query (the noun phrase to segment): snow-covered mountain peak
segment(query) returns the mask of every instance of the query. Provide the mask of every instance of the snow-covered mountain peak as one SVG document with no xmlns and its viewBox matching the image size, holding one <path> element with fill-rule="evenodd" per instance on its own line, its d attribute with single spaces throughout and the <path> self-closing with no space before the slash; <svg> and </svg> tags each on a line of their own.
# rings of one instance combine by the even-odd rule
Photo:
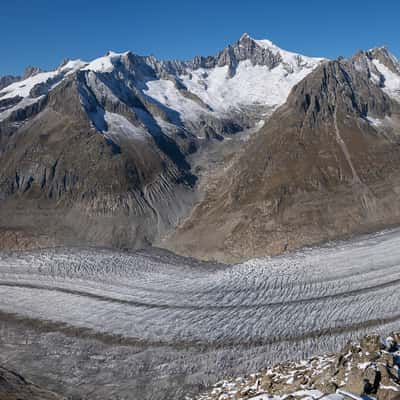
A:
<svg viewBox="0 0 400 400">
<path fill-rule="evenodd" d="M 120 61 L 122 57 L 126 57 L 131 53 L 128 51 L 123 53 L 119 53 L 111 51 L 108 51 L 105 56 L 96 59 L 92 61 L 82 69 L 85 70 L 90 70 L 96 72 L 101 72 L 105 73 L 113 71 L 116 63 Z"/>
<path fill-rule="evenodd" d="M 284 102 L 292 87 L 321 63 L 325 59 L 307 57 L 281 49 L 269 40 L 255 40 L 249 34 L 244 33 L 237 42 L 226 47 L 214 57 L 197 57 L 191 62 L 187 63 L 184 73 L 178 74 L 179 79 L 187 89 L 215 111 L 225 113 L 231 110 L 238 110 L 252 106 L 261 106 L 265 108 L 274 108 Z M 157 98 L 162 102 L 162 95 Z"/>
<path fill-rule="evenodd" d="M 0 93 L 0 101 L 9 99 L 0 110 L 0 120 L 7 118 L 15 112 L 33 104 L 57 86 L 68 76 L 76 72 L 80 73 L 79 82 L 80 94 L 85 93 L 95 98 L 82 100 L 82 104 L 97 104 L 90 113 L 91 117 L 128 107 L 133 115 L 138 113 L 138 108 L 146 108 L 148 112 L 167 122 L 179 126 L 191 127 L 200 125 L 202 129 L 213 121 L 222 117 L 234 125 L 236 131 L 249 127 L 242 117 L 236 117 L 243 109 L 256 112 L 257 116 L 251 122 L 255 123 L 285 101 L 292 87 L 319 65 L 322 59 L 306 57 L 283 50 L 268 40 L 256 40 L 244 33 L 237 43 L 228 46 L 214 56 L 203 57 L 199 56 L 190 61 L 161 61 L 152 56 L 140 56 L 128 51 L 120 53 L 109 51 L 103 56 L 88 62 L 79 59 L 63 61 L 58 68 L 53 71 L 38 73 L 27 79 L 19 81 L 2 89 Z M 132 116 L 131 121 L 136 120 L 143 125 L 143 118 Z M 96 118 L 97 127 L 106 127 L 106 122 L 98 123 Z"/>
<path fill-rule="evenodd" d="M 309 57 L 293 52 L 288 51 L 281 48 L 268 39 L 255 39 L 246 34 L 239 40 L 239 44 L 244 41 L 249 41 L 253 43 L 258 47 L 272 53 L 277 57 L 281 59 L 281 62 L 290 66 L 293 68 L 306 67 L 312 67 L 317 64 L 325 60 L 324 58 L 319 58 Z"/>
<path fill-rule="evenodd" d="M 247 41 L 251 41 L 255 43 L 261 47 L 267 48 L 271 46 L 275 46 L 273 42 L 267 39 L 261 39 L 259 40 L 254 38 L 247 33 L 243 33 L 245 34 L 242 34 L 238 41 L 238 43 L 247 42 Z"/>
<path fill-rule="evenodd" d="M 373 48 L 367 51 L 358 51 L 350 60 L 358 71 L 361 71 L 367 74 L 370 80 L 375 84 L 382 88 L 390 97 L 399 102 L 400 102 L 400 63 L 394 55 L 390 52 L 386 46 Z"/>
<path fill-rule="evenodd" d="M 383 47 L 374 48 L 368 51 L 368 56 L 369 54 L 370 58 L 378 61 L 382 64 L 386 66 L 392 72 L 400 75 L 400 63 L 398 59 L 390 51 L 386 46 L 381 46 Z"/>
<path fill-rule="evenodd" d="M 0 92 L 0 100 L 9 99 L 21 99 L 30 97 L 31 98 L 38 98 L 59 84 L 65 76 L 78 70 L 88 64 L 80 60 L 70 60 L 63 66 L 51 71 L 43 71 L 36 68 L 32 68 L 29 73 L 25 72 L 24 76 L 19 81 L 15 82 L 10 85 L 3 88 Z"/>
<path fill-rule="evenodd" d="M 399 62 L 395 55 L 391 52 L 388 46 L 384 45 L 382 46 L 380 46 L 369 49 L 368 52 L 375 55 L 384 55 L 384 56 L 389 58 L 393 61 L 395 62 Z"/>
<path fill-rule="evenodd" d="M 32 66 L 27 66 L 29 67 L 26 67 L 22 76 L 22 79 L 26 79 L 38 74 L 42 72 L 44 72 L 41 68 Z"/>
<path fill-rule="evenodd" d="M 58 68 L 59 71 L 68 72 L 70 73 L 83 68 L 89 64 L 89 63 L 84 61 L 80 59 L 77 59 L 73 60 L 66 60 L 66 62 Z"/>
<path fill-rule="evenodd" d="M 371 63 L 377 61 L 389 68 L 392 72 L 396 74 L 400 74 L 400 63 L 396 57 L 390 51 L 386 46 L 372 48 L 366 51 L 361 50 L 357 52 L 354 56 L 349 59 L 360 67 L 367 68 L 371 67 Z"/>
<path fill-rule="evenodd" d="M 252 39 L 250 35 L 246 32 L 244 32 L 239 39 L 239 43 L 241 40 Z"/>
<path fill-rule="evenodd" d="M 275 49 L 279 50 L 279 48 L 271 41 L 267 39 L 259 39 L 261 40 L 252 39 L 255 43 L 261 47 L 268 49 Z"/>
</svg>

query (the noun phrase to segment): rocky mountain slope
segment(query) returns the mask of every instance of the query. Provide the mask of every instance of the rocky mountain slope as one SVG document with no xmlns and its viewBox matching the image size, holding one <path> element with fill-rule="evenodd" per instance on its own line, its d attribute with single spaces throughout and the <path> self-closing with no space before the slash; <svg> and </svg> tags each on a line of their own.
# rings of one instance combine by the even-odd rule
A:
<svg viewBox="0 0 400 400">
<path fill-rule="evenodd" d="M 400 338 L 397 333 L 387 338 L 382 338 L 377 335 L 366 336 L 358 343 L 349 343 L 339 354 L 326 354 L 298 362 L 291 362 L 281 363 L 245 377 L 232 378 L 221 381 L 215 384 L 212 390 L 195 398 L 199 400 L 210 400 L 251 399 L 255 400 L 306 399 L 323 399 L 327 400 L 362 399 L 396 400 L 400 398 L 400 379 L 399 375 L 400 357 Z"/>
<path fill-rule="evenodd" d="M 215 56 L 195 58 L 189 61 L 161 61 L 151 56 L 139 56 L 129 52 L 119 54 L 111 52 L 91 62 L 65 60 L 55 71 L 42 72 L 35 69 L 0 90 L 0 242 L 2 249 L 81 244 L 100 246 L 139 247 L 153 244 L 186 254 L 229 261 L 273 253 L 341 235 L 368 230 L 398 222 L 397 191 L 398 152 L 400 69 L 398 61 L 384 48 L 358 53 L 353 58 L 331 61 L 303 56 L 283 50 L 267 40 L 255 40 L 246 34 Z"/>
<path fill-rule="evenodd" d="M 341 59 L 323 63 L 293 88 L 285 104 L 275 111 L 268 121 L 230 161 L 224 173 L 208 185 L 207 194 L 183 225 L 168 239 L 168 245 L 178 251 L 202 257 L 221 258 L 231 261 L 243 258 L 276 253 L 324 240 L 399 223 L 400 215 L 398 196 L 400 189 L 399 173 L 400 161 L 399 135 L 400 131 L 400 64 L 386 49 L 382 48 L 360 53 L 349 59 Z"/>
<path fill-rule="evenodd" d="M 159 61 L 153 57 L 138 56 L 129 52 L 121 54 L 112 53 L 88 63 L 80 60 L 64 61 L 56 70 L 48 72 L 33 71 L 26 79 L 18 80 L 0 90 L 0 196 L 1 200 L 0 225 L 2 248 L 22 248 L 62 244 L 85 244 L 125 247 L 139 247 L 152 243 L 177 223 L 180 217 L 187 214 L 197 196 L 195 186 L 197 179 L 188 157 L 210 142 L 252 126 L 284 101 L 292 86 L 319 64 L 322 60 L 309 58 L 284 51 L 269 42 L 256 41 L 244 34 L 239 41 L 213 57 L 199 57 L 187 62 Z"/>
</svg>

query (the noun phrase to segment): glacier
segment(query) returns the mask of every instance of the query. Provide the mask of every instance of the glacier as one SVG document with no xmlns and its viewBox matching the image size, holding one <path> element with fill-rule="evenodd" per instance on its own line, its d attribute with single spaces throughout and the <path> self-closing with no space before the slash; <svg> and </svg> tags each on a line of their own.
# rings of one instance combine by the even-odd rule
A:
<svg viewBox="0 0 400 400">
<path fill-rule="evenodd" d="M 391 230 L 273 257 L 252 260 L 236 265 L 208 263 L 180 257 L 162 250 L 126 252 L 103 249 L 56 248 L 25 252 L 2 252 L 0 257 L 0 360 L 41 384 L 70 395 L 77 389 L 94 399 L 115 398 L 134 393 L 144 399 L 164 398 L 166 391 L 174 398 L 184 398 L 185 393 L 195 392 L 225 376 L 242 374 L 287 359 L 300 359 L 323 352 L 336 350 L 349 340 L 358 338 L 369 332 L 386 333 L 399 328 L 400 314 L 400 230 Z"/>
</svg>

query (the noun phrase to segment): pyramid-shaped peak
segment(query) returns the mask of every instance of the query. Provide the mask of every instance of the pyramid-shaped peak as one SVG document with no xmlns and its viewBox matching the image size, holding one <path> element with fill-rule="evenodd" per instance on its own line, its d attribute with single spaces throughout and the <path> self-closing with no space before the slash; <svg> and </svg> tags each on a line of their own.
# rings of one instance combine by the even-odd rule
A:
<svg viewBox="0 0 400 400">
<path fill-rule="evenodd" d="M 43 72 L 43 71 L 41 68 L 30 65 L 29 66 L 25 68 L 22 78 L 22 80 L 29 78 Z"/>
<path fill-rule="evenodd" d="M 370 49 L 367 54 L 372 59 L 376 60 L 380 63 L 387 67 L 390 70 L 395 73 L 400 74 L 400 63 L 396 57 L 392 54 L 387 46 L 380 46 L 382 47 L 378 47 Z"/>
<path fill-rule="evenodd" d="M 384 45 L 385 46 L 376 47 L 369 50 L 369 53 L 373 55 L 374 56 L 382 56 L 387 57 L 391 59 L 396 62 L 398 62 L 397 58 L 394 55 L 390 50 L 388 46 Z"/>
<path fill-rule="evenodd" d="M 246 42 L 251 41 L 260 46 L 261 47 L 278 47 L 274 45 L 273 42 L 267 39 L 256 39 L 251 36 L 246 32 L 244 33 L 243 33 L 238 42 L 240 43 L 242 42 Z"/>
<path fill-rule="evenodd" d="M 246 32 L 244 33 L 243 33 L 239 39 L 239 42 L 244 41 L 251 40 L 255 40 Z"/>
</svg>

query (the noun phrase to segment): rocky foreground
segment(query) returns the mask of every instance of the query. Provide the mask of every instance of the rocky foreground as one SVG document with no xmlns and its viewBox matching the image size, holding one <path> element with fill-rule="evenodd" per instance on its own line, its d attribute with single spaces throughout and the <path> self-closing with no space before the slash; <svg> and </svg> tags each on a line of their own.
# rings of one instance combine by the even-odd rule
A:
<svg viewBox="0 0 400 400">
<path fill-rule="evenodd" d="M 358 343 L 349 342 L 340 353 L 314 357 L 304 361 L 280 363 L 272 367 L 244 377 L 226 379 L 215 384 L 211 391 L 197 396 L 196 400 L 209 400 L 252 399 L 256 400 L 279 399 L 324 399 L 338 400 L 347 398 L 351 395 L 362 396 L 359 398 L 376 398 L 380 400 L 400 400 L 400 334 L 396 333 L 386 338 L 375 335 L 366 336 Z"/>
<path fill-rule="evenodd" d="M 63 400 L 65 398 L 38 386 L 26 380 L 20 375 L 3 367 L 0 366 L 0 400 Z"/>
<path fill-rule="evenodd" d="M 347 398 L 359 399 L 400 400 L 400 333 L 395 333 L 386 338 L 376 335 L 365 336 L 359 343 L 349 342 L 342 351 L 336 354 L 326 354 L 298 362 L 291 362 L 279 363 L 272 367 L 244 377 L 232 378 L 220 381 L 209 391 L 193 398 L 187 396 L 186 400 L 245 400 L 249 399 L 258 400 L 343 400 Z M 61 400 L 65 398 L 31 383 L 17 373 L 0 366 L 0 400 Z"/>
</svg>

